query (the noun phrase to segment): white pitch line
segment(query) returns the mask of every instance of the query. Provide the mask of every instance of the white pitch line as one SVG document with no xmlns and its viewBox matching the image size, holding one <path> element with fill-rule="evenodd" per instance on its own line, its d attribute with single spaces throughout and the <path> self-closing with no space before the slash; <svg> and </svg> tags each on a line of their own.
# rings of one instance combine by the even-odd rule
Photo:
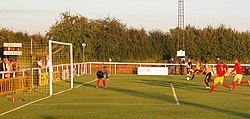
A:
<svg viewBox="0 0 250 119">
<path fill-rule="evenodd" d="M 17 110 L 27 106 L 34 103 L 44 100 L 50 97 L 51 96 L 47 96 L 47 97 L 42 98 L 28 103 L 13 109 L 0 114 L 0 116 L 2 116 L 9 113 Z"/>
<path fill-rule="evenodd" d="M 82 86 L 83 85 L 90 83 L 91 83 L 97 80 L 98 79 L 94 79 L 94 80 L 87 82 L 86 82 L 75 87 L 73 88 L 78 88 Z M 72 90 L 72 88 L 68 89 L 67 89 L 54 94 L 52 95 L 58 95 L 64 92 Z"/>
<path fill-rule="evenodd" d="M 180 105 L 179 101 L 176 94 L 173 84 L 171 82 L 171 86 L 174 97 L 177 105 Z"/>
<path fill-rule="evenodd" d="M 78 88 L 82 86 L 83 85 L 94 82 L 95 81 L 99 79 L 95 79 L 93 80 L 92 80 L 88 82 L 86 82 L 82 84 L 75 87 L 73 88 Z"/>
<path fill-rule="evenodd" d="M 0 116 L 3 116 L 4 115 L 12 112 L 20 109 L 30 105 L 37 102 L 47 99 L 52 96 L 48 96 L 43 98 L 42 98 L 28 103 L 18 107 L 2 113 L 1 112 Z M 94 80 L 87 82 L 84 83 L 75 87 L 76 88 L 80 87 L 81 86 L 86 84 L 91 83 L 97 80 L 98 79 L 94 79 Z M 67 91 L 70 91 L 72 89 L 66 89 L 68 90 L 64 90 L 54 94 L 55 95 L 57 95 Z"/>
<path fill-rule="evenodd" d="M 130 103 L 126 104 L 122 103 L 55 103 L 51 104 L 33 104 L 31 105 L 42 106 L 53 106 L 68 105 L 78 105 L 76 106 L 83 105 L 89 105 L 87 106 L 92 105 L 107 105 L 122 106 L 159 106 L 174 105 L 172 104 L 155 104 L 139 103 Z"/>
</svg>

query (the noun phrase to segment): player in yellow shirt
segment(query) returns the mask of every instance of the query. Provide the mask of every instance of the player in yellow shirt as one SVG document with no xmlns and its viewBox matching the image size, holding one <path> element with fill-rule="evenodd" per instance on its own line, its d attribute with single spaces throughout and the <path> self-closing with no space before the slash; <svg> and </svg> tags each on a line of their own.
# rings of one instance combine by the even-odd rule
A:
<svg viewBox="0 0 250 119">
<path fill-rule="evenodd" d="M 214 72 L 211 66 L 209 64 L 208 66 L 208 61 L 205 61 L 204 69 L 203 72 L 205 72 L 206 76 L 205 75 L 205 80 L 204 81 L 206 85 L 206 88 L 210 88 L 209 84 L 208 84 L 211 80 L 212 75 L 212 71 L 214 74 Z"/>
<path fill-rule="evenodd" d="M 198 74 L 196 73 L 202 72 L 201 68 L 201 64 L 199 60 L 198 62 L 198 59 L 195 60 L 196 64 L 196 69 L 195 69 L 192 77 L 191 80 L 193 80 L 193 78 Z"/>
</svg>

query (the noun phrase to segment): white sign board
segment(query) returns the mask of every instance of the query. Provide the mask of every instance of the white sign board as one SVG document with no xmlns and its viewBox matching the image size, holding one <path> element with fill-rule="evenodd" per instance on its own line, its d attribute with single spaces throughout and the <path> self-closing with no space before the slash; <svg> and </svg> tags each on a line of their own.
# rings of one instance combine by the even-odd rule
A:
<svg viewBox="0 0 250 119">
<path fill-rule="evenodd" d="M 177 52 L 177 56 L 183 56 L 184 58 L 185 54 L 185 51 L 180 50 L 178 51 Z"/>
<path fill-rule="evenodd" d="M 21 52 L 22 44 L 23 43 L 5 43 L 3 44 L 4 48 L 3 54 L 6 55 L 22 55 L 22 50 Z"/>
<path fill-rule="evenodd" d="M 168 75 L 168 67 L 138 67 L 137 74 L 138 75 Z"/>
<path fill-rule="evenodd" d="M 3 54 L 6 55 L 22 55 L 22 51 L 4 51 Z"/>
<path fill-rule="evenodd" d="M 3 46 L 6 47 L 22 47 L 22 43 L 4 43 Z"/>
</svg>

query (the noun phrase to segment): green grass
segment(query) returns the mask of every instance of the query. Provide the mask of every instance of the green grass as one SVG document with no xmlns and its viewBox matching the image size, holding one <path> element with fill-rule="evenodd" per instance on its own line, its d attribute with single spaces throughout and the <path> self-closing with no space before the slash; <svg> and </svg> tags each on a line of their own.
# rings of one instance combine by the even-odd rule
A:
<svg viewBox="0 0 250 119">
<path fill-rule="evenodd" d="M 225 88 L 218 85 L 217 86 L 213 94 L 208 94 L 210 90 L 205 88 L 204 80 L 204 75 L 197 76 L 194 80 L 190 81 L 185 80 L 187 76 L 139 76 L 126 74 L 128 75 L 112 75 L 109 80 L 107 89 L 103 89 L 101 84 L 97 90 L 95 87 L 95 82 L 82 85 L 81 87 L 62 93 L 58 95 L 52 96 L 47 99 L 34 103 L 25 107 L 2 116 L 0 118 L 9 119 L 23 118 L 34 119 L 246 119 L 250 118 L 250 87 L 247 85 L 237 85 L 237 91 L 232 92 Z M 22 101 L 13 103 L 3 96 L 0 99 L 1 106 L 0 113 L 2 113 L 6 111 L 25 104 L 32 101 Z M 95 75 L 86 75 L 82 77 L 75 77 L 75 86 L 80 85 L 91 80 L 95 79 Z M 175 89 L 180 105 L 177 105 L 172 92 L 171 83 L 172 83 Z M 40 99 L 43 96 L 39 95 L 37 96 L 29 96 L 30 100 Z M 231 85 L 232 77 L 227 77 L 225 82 Z M 250 79 L 250 77 L 244 77 L 244 80 Z"/>
</svg>

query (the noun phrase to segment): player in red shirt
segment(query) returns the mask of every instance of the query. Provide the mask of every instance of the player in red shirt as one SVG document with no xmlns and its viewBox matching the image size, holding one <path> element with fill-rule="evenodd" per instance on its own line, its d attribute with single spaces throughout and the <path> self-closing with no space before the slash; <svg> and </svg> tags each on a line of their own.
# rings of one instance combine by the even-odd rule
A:
<svg viewBox="0 0 250 119">
<path fill-rule="evenodd" d="M 236 89 L 236 82 L 238 79 L 238 84 L 246 84 L 250 85 L 250 81 L 249 80 L 247 81 L 242 81 L 243 75 L 243 69 L 238 60 L 239 59 L 235 59 L 234 63 L 235 63 L 234 69 L 230 72 L 230 75 L 233 75 L 235 71 L 236 73 L 232 82 L 232 90 L 235 91 Z"/>
<path fill-rule="evenodd" d="M 227 66 L 220 61 L 218 60 L 215 62 L 217 62 L 216 69 L 216 74 L 217 76 L 214 80 L 214 82 L 211 87 L 210 92 L 211 93 L 213 93 L 215 88 L 215 85 L 218 83 L 222 86 L 230 89 L 230 86 L 227 84 L 226 84 L 223 82 L 225 78 L 224 79 L 225 76 L 226 70 L 227 72 L 226 68 Z"/>
</svg>

